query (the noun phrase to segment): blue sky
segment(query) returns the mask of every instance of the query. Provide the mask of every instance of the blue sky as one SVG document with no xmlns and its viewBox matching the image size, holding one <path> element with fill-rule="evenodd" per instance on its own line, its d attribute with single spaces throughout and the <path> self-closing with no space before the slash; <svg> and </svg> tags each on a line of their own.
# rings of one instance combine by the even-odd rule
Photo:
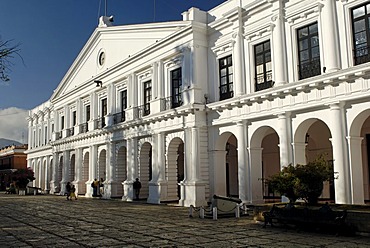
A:
<svg viewBox="0 0 370 248">
<path fill-rule="evenodd" d="M 2 40 L 13 40 L 13 44 L 20 43 L 21 53 L 24 62 L 18 57 L 11 61 L 15 64 L 11 67 L 10 82 L 6 85 L 0 81 L 0 111 L 13 107 L 21 109 L 31 109 L 48 100 L 64 75 L 94 30 L 97 26 L 99 16 L 104 14 L 104 0 L 0 0 L 0 35 Z M 120 0 L 107 0 L 107 15 L 114 15 L 114 25 L 121 25 L 137 23 L 157 22 L 182 19 L 181 13 L 194 6 L 204 10 L 208 10 L 220 4 L 226 0 L 142 0 L 138 1 Z M 0 120 L 9 115 L 0 113 Z M 156 5 L 154 16 L 154 1 Z M 98 8 L 101 2 L 100 14 Z"/>
</svg>

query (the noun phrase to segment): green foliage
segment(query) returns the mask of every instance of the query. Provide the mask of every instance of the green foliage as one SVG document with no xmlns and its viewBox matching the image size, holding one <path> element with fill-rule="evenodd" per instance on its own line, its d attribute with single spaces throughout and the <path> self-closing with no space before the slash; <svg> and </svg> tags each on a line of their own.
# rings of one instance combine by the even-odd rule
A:
<svg viewBox="0 0 370 248">
<path fill-rule="evenodd" d="M 326 181 L 330 181 L 334 180 L 334 174 L 333 167 L 329 161 L 325 159 L 325 155 L 321 155 L 312 162 L 310 162 L 306 165 L 296 165 L 298 166 L 289 165 L 283 168 L 281 172 L 277 174 L 270 177 L 267 181 L 268 185 L 270 189 L 283 195 L 289 198 L 290 202 L 295 202 L 298 198 L 302 198 L 307 202 L 311 204 L 317 203 L 318 199 L 322 192 L 323 188 L 323 183 Z"/>
</svg>

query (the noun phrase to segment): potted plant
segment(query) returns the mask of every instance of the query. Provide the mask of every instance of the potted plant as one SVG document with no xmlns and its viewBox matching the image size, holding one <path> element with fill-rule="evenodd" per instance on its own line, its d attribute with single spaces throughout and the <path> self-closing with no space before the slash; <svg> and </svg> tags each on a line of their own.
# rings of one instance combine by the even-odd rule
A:
<svg viewBox="0 0 370 248">
<path fill-rule="evenodd" d="M 294 203 L 299 197 L 309 204 L 316 204 L 320 195 L 321 195 L 323 188 L 323 183 L 326 181 L 331 181 L 335 179 L 334 175 L 333 166 L 326 160 L 324 155 L 320 155 L 317 159 L 305 165 L 289 165 L 283 168 L 282 171 L 277 174 L 270 177 L 267 182 L 270 189 L 283 195 L 290 199 L 290 203 Z"/>
</svg>

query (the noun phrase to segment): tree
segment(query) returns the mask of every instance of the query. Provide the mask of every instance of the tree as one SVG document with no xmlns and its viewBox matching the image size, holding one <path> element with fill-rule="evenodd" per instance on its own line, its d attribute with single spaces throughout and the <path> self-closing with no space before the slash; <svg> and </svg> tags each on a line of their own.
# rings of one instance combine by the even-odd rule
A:
<svg viewBox="0 0 370 248">
<path fill-rule="evenodd" d="M 335 179 L 334 175 L 335 175 L 332 164 L 327 160 L 324 155 L 320 155 L 317 159 L 305 165 L 297 165 L 295 166 L 291 165 L 284 167 L 282 171 L 277 174 L 270 177 L 267 181 L 269 188 L 289 198 L 290 202 L 293 203 L 299 198 L 301 198 L 310 204 L 314 204 L 317 203 L 318 199 L 322 192 L 323 188 L 323 183 L 326 181 L 331 181 Z"/>
<path fill-rule="evenodd" d="M 9 76 L 8 76 L 11 71 L 10 68 L 13 64 L 10 60 L 14 58 L 14 55 L 18 55 L 21 59 L 20 53 L 19 55 L 20 49 L 20 44 L 11 45 L 12 41 L 12 40 L 3 41 L 0 37 L 0 80 L 6 82 L 10 80 Z"/>
</svg>

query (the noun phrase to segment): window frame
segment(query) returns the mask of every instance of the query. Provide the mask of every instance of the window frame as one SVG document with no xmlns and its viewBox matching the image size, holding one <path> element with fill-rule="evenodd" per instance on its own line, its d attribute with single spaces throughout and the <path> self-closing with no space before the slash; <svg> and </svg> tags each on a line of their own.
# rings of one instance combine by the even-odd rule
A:
<svg viewBox="0 0 370 248">
<path fill-rule="evenodd" d="M 370 62 L 370 8 L 370 2 L 368 1 L 361 4 L 354 6 L 350 8 L 350 19 L 352 31 L 351 35 L 351 39 L 353 46 L 352 52 L 352 56 L 353 64 L 354 66 L 369 62 Z M 365 32 L 366 42 L 360 43 L 362 44 L 366 44 L 366 46 L 357 46 L 356 43 L 356 34 L 361 32 Z M 363 31 L 355 33 L 355 25 L 356 21 L 361 21 L 359 20 L 364 20 L 365 22 L 365 28 Z M 360 16 L 361 17 L 354 18 L 354 10 L 359 9 L 364 7 L 365 13 L 364 11 L 364 15 Z M 363 56 L 357 56 L 358 48 L 364 48 L 366 52 L 367 53 Z M 367 9 L 367 6 L 369 6 L 369 9 Z"/>
<path fill-rule="evenodd" d="M 171 108 L 175 108 L 180 106 L 183 104 L 182 91 L 182 81 L 183 83 L 182 74 L 182 67 L 179 67 L 170 71 L 171 93 Z M 174 75 L 176 71 L 178 75 L 176 79 L 174 76 Z M 178 83 L 175 85 L 176 81 Z"/>
<path fill-rule="evenodd" d="M 234 79 L 233 62 L 233 58 L 232 53 L 228 55 L 218 59 L 218 65 L 219 93 L 219 99 L 220 101 L 232 98 L 234 97 Z M 225 65 L 221 65 L 222 60 L 226 60 L 226 64 Z M 226 72 L 223 76 L 222 74 L 222 70 L 226 68 Z M 222 88 L 225 87 L 227 92 L 223 93 L 222 92 Z M 223 84 L 222 85 L 223 78 L 225 78 L 227 83 Z M 230 75 L 232 78 L 232 82 L 230 82 Z M 231 63 L 231 65 L 228 60 L 230 58 Z M 232 90 L 229 90 L 231 86 Z"/>
<path fill-rule="evenodd" d="M 314 21 L 302 26 L 296 28 L 295 31 L 296 42 L 297 52 L 297 70 L 298 80 L 302 80 L 316 76 L 321 75 L 321 52 L 320 45 L 321 43 L 320 38 L 319 21 Z M 308 56 L 309 58 L 306 63 L 302 63 L 301 54 L 305 50 L 308 52 Z M 308 35 L 303 38 L 299 38 L 299 32 L 304 29 L 308 29 Z M 312 46 L 311 41 L 314 36 L 317 35 L 318 46 Z M 307 40 L 307 49 L 303 49 L 302 50 L 300 46 L 301 42 Z M 312 50 L 317 47 L 318 49 L 318 57 L 314 58 L 312 57 L 313 53 Z M 317 25 L 317 31 L 314 33 L 310 33 L 310 29 L 313 25 Z M 310 71 L 311 73 L 302 74 L 307 71 Z M 314 73 L 311 72 L 314 70 Z"/>
<path fill-rule="evenodd" d="M 143 116 L 149 115 L 150 113 L 150 103 L 152 99 L 152 80 L 148 80 L 143 82 Z"/>
<path fill-rule="evenodd" d="M 273 72 L 272 56 L 271 41 L 270 39 L 263 41 L 254 45 L 253 44 L 254 60 L 254 70 L 255 76 L 254 80 L 255 84 L 255 92 L 270 88 L 273 86 L 272 74 Z M 259 55 L 263 55 L 263 63 L 261 64 L 257 64 L 257 59 Z M 258 73 L 258 67 L 259 65 L 263 65 L 263 73 Z M 261 83 L 258 82 L 258 79 L 261 74 L 263 77 L 263 82 Z M 257 48 L 258 46 L 262 46 L 262 50 L 261 52 L 257 52 Z M 267 72 L 267 63 L 271 63 L 269 72 L 268 70 Z M 269 57 L 269 61 L 266 61 L 266 54 L 270 53 Z M 266 44 L 269 43 L 269 47 L 266 51 L 265 49 L 265 44 Z"/>
</svg>

